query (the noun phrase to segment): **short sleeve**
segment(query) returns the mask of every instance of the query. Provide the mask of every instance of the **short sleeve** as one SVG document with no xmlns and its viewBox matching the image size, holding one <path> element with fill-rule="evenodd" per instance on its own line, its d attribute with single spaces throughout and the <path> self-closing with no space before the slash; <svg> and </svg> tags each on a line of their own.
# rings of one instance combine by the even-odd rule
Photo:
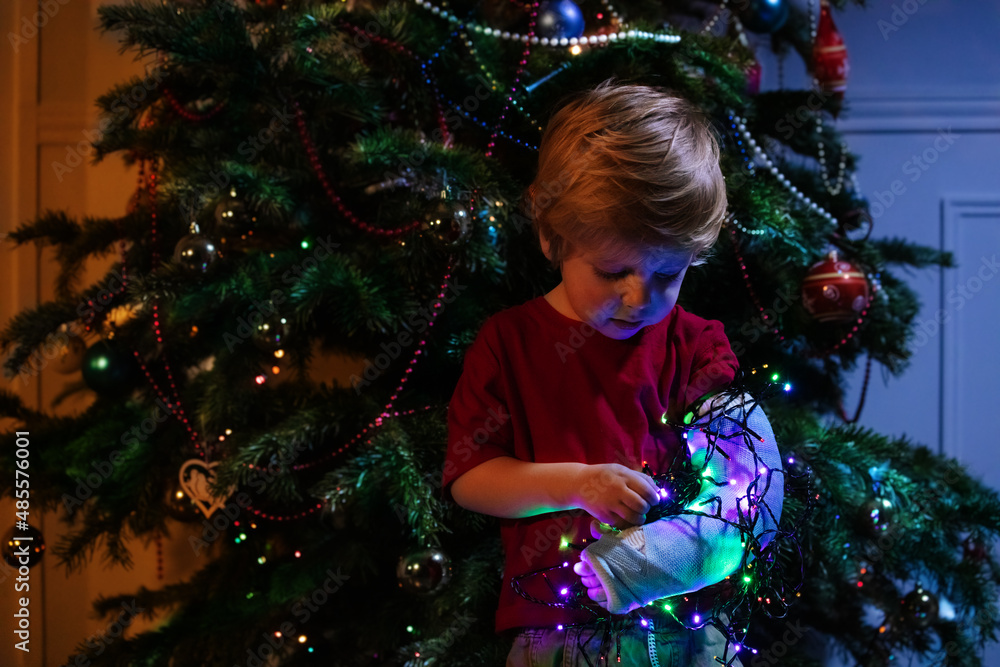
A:
<svg viewBox="0 0 1000 667">
<path fill-rule="evenodd" d="M 450 485 L 457 478 L 486 461 L 502 456 L 514 456 L 513 433 L 506 398 L 506 388 L 497 351 L 499 336 L 494 322 L 488 320 L 465 355 L 463 371 L 449 404 L 448 419 L 448 446 L 443 470 L 442 485 L 444 499 L 451 499 Z"/>
<path fill-rule="evenodd" d="M 732 350 L 722 324 L 711 319 L 699 335 L 689 381 L 684 393 L 684 404 L 686 409 L 704 397 L 727 387 L 732 383 L 739 366 L 738 360 Z"/>
</svg>

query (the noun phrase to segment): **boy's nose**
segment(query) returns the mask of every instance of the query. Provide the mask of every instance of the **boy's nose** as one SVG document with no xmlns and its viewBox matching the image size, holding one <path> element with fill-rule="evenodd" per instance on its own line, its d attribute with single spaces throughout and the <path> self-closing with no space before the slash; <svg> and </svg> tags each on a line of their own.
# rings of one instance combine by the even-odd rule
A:
<svg viewBox="0 0 1000 667">
<path fill-rule="evenodd" d="M 623 304 L 632 308 L 642 308 L 649 304 L 651 300 L 651 287 L 650 282 L 636 275 L 632 275 L 627 278 L 625 282 L 625 289 L 622 298 Z"/>
</svg>

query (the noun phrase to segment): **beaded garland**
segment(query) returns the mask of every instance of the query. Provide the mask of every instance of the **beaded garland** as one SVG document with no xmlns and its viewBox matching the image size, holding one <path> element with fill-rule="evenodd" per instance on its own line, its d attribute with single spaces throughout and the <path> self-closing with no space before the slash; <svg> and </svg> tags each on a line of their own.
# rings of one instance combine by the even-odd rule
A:
<svg viewBox="0 0 1000 667">
<path fill-rule="evenodd" d="M 461 19 L 446 9 L 436 6 L 428 0 L 414 0 L 417 5 L 445 19 L 449 22 L 471 30 L 478 34 L 497 37 L 509 41 L 555 48 L 582 45 L 596 46 L 618 41 L 628 41 L 651 40 L 662 43 L 678 43 L 682 38 L 678 35 L 667 33 L 656 33 L 629 29 L 618 33 L 584 36 L 577 38 L 548 38 L 530 34 L 523 35 L 489 27 Z"/>
<path fill-rule="evenodd" d="M 833 225 L 838 225 L 835 217 L 819 205 L 807 195 L 791 183 L 789 179 L 781 173 L 777 166 L 768 156 L 748 131 L 744 119 L 734 113 L 729 116 L 731 129 L 742 134 L 746 142 L 754 152 L 754 156 L 760 159 L 763 164 L 778 181 L 782 185 L 811 210 L 827 220 Z"/>
</svg>

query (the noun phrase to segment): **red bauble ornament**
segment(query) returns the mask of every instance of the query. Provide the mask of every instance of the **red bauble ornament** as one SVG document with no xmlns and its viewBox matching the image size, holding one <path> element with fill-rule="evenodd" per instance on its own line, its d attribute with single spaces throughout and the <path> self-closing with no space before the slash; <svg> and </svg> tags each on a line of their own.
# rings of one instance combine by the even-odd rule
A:
<svg viewBox="0 0 1000 667">
<path fill-rule="evenodd" d="M 802 286 L 802 299 L 804 307 L 819 322 L 848 322 L 858 318 L 869 302 L 870 293 L 868 281 L 863 272 L 852 263 L 839 259 L 836 251 L 831 251 L 826 258 L 810 267 Z"/>
<path fill-rule="evenodd" d="M 844 40 L 834 24 L 828 0 L 822 0 L 820 14 L 813 51 L 812 73 L 822 90 L 832 95 L 838 100 L 842 100 L 846 87 L 846 82 L 849 71 L 848 57 Z"/>
</svg>

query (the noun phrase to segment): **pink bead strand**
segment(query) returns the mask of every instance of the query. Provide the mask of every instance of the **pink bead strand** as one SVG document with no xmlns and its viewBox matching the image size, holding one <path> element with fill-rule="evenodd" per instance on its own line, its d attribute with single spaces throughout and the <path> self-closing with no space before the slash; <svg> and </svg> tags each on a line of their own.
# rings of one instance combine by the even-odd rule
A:
<svg viewBox="0 0 1000 667">
<path fill-rule="evenodd" d="M 531 53 L 531 40 L 534 36 L 539 4 L 537 0 L 530 3 L 529 15 L 528 38 L 525 44 L 513 82 L 501 113 L 495 125 L 489 140 L 485 154 L 486 157 L 492 157 L 501 126 L 509 110 L 514 97 L 517 92 L 520 80 L 525 71 L 526 66 Z"/>
<path fill-rule="evenodd" d="M 415 220 L 402 227 L 394 229 L 386 229 L 372 226 L 356 217 L 352 211 L 345 206 L 333 188 L 324 170 L 317 150 L 309 133 L 303 113 L 297 102 L 293 102 L 295 110 L 297 128 L 300 138 L 309 158 L 311 166 L 328 198 L 350 224 L 364 232 L 387 238 L 395 237 L 409 232 L 418 227 L 421 223 Z"/>
<path fill-rule="evenodd" d="M 380 418 L 384 418 L 389 416 L 389 412 L 408 379 L 426 343 L 426 338 L 422 338 L 419 342 L 413 356 L 410 360 L 398 385 L 390 397 L 389 401 L 383 409 Z M 441 310 L 452 268 L 450 263 L 432 308 L 430 320 L 428 324 L 428 328 L 433 327 L 435 321 Z"/>
<path fill-rule="evenodd" d="M 218 114 L 226 105 L 225 101 L 220 102 L 208 112 L 200 113 L 190 111 L 181 104 L 169 89 L 164 89 L 163 92 L 165 98 L 173 110 L 179 115 L 191 122 L 200 122 L 208 120 Z"/>
<path fill-rule="evenodd" d="M 272 514 L 256 509 L 251 505 L 247 505 L 246 509 L 255 515 L 264 519 L 281 522 L 304 518 L 321 510 L 323 506 L 320 502 L 307 509 L 297 513 L 285 515 Z"/>
<path fill-rule="evenodd" d="M 751 282 L 746 263 L 739 249 L 739 241 L 734 228 L 730 226 L 730 232 L 732 236 L 735 255 L 740 265 L 742 277 L 754 303 L 761 315 L 763 322 L 772 328 L 772 333 L 777 337 L 779 341 L 784 341 L 785 337 L 776 326 L 769 321 L 769 317 L 760 302 Z"/>
</svg>

